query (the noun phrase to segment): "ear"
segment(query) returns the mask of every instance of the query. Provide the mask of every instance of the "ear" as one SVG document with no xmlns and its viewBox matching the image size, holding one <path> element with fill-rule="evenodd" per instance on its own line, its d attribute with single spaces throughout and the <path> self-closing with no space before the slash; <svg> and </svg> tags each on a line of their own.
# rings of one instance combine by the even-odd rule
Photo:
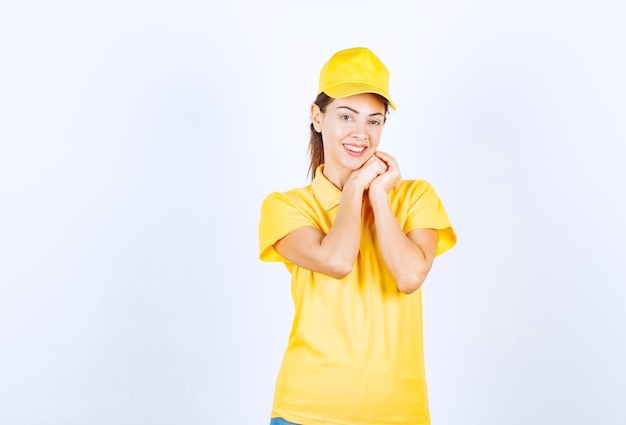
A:
<svg viewBox="0 0 626 425">
<path fill-rule="evenodd" d="M 322 115 L 323 115 L 319 107 L 319 106 L 314 103 L 311 106 L 311 119 L 315 130 L 319 133 L 321 133 L 322 126 L 321 125 Z"/>
</svg>

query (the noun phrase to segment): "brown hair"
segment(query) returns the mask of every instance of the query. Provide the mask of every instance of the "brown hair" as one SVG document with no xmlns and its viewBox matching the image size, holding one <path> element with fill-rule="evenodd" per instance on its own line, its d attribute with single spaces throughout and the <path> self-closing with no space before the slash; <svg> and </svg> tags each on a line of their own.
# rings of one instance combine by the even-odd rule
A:
<svg viewBox="0 0 626 425">
<path fill-rule="evenodd" d="M 311 180 L 315 178 L 316 171 L 319 166 L 324 163 L 324 155 L 322 135 L 321 133 L 315 130 L 313 123 L 310 123 L 310 129 L 309 152 L 310 164 L 308 172 L 308 176 L 311 176 Z M 323 92 L 321 92 L 316 98 L 314 102 L 319 108 L 322 113 L 325 113 L 328 106 L 334 99 L 330 97 Z"/>
<path fill-rule="evenodd" d="M 319 166 L 324 163 L 324 153 L 322 135 L 321 133 L 315 130 L 313 123 L 310 123 L 310 129 L 311 131 L 308 150 L 309 152 L 310 164 L 307 176 L 311 176 L 311 180 L 315 178 L 316 171 Z M 328 106 L 334 99 L 323 92 L 321 92 L 316 98 L 314 102 L 319 108 L 322 113 L 325 113 Z M 385 102 L 385 120 L 389 110 L 389 102 L 384 97 L 379 95 L 379 97 Z"/>
</svg>

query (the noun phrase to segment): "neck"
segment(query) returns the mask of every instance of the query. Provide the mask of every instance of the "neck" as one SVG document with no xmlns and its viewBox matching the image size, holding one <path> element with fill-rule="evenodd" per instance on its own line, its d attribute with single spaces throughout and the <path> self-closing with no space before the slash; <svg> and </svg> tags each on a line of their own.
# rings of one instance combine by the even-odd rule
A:
<svg viewBox="0 0 626 425">
<path fill-rule="evenodd" d="M 325 164 L 322 171 L 324 176 L 340 190 L 342 190 L 344 186 L 351 174 L 351 171 L 342 169 L 340 170 L 334 169 L 329 167 Z"/>
</svg>

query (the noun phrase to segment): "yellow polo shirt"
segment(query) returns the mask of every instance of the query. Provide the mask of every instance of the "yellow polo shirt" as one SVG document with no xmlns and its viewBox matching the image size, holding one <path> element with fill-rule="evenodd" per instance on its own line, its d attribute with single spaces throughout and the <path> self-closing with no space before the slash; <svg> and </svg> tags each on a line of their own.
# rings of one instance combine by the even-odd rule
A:
<svg viewBox="0 0 626 425">
<path fill-rule="evenodd" d="M 294 230 L 306 226 L 313 226 L 327 234 L 337 214 L 341 191 L 324 177 L 322 165 L 311 185 L 281 193 L 272 193 L 263 201 L 259 226 L 261 261 L 283 261 L 291 274 L 291 288 L 295 311 L 292 328 L 277 381 L 271 416 L 306 425 L 355 425 L 430 424 L 423 351 L 421 289 L 410 295 L 399 291 L 377 248 L 374 216 L 366 196 L 362 214 L 360 251 L 352 272 L 342 279 L 337 279 L 299 267 L 282 257 L 273 247 L 274 243 Z M 418 180 L 404 180 L 388 194 L 392 209 L 405 233 L 417 228 L 439 229 L 438 255 L 452 247 L 457 240 L 440 199 L 429 182 Z"/>
</svg>

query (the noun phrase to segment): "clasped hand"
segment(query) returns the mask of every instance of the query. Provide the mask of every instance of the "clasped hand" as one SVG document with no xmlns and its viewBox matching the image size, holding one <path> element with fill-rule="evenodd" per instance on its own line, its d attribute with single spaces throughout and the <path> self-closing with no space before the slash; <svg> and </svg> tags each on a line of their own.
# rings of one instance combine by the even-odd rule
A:
<svg viewBox="0 0 626 425">
<path fill-rule="evenodd" d="M 369 190 L 370 194 L 381 191 L 387 193 L 400 182 L 401 176 L 397 162 L 394 157 L 384 152 L 376 151 L 372 157 L 359 168 L 353 171 L 350 178 L 359 183 L 363 190 Z"/>
</svg>

